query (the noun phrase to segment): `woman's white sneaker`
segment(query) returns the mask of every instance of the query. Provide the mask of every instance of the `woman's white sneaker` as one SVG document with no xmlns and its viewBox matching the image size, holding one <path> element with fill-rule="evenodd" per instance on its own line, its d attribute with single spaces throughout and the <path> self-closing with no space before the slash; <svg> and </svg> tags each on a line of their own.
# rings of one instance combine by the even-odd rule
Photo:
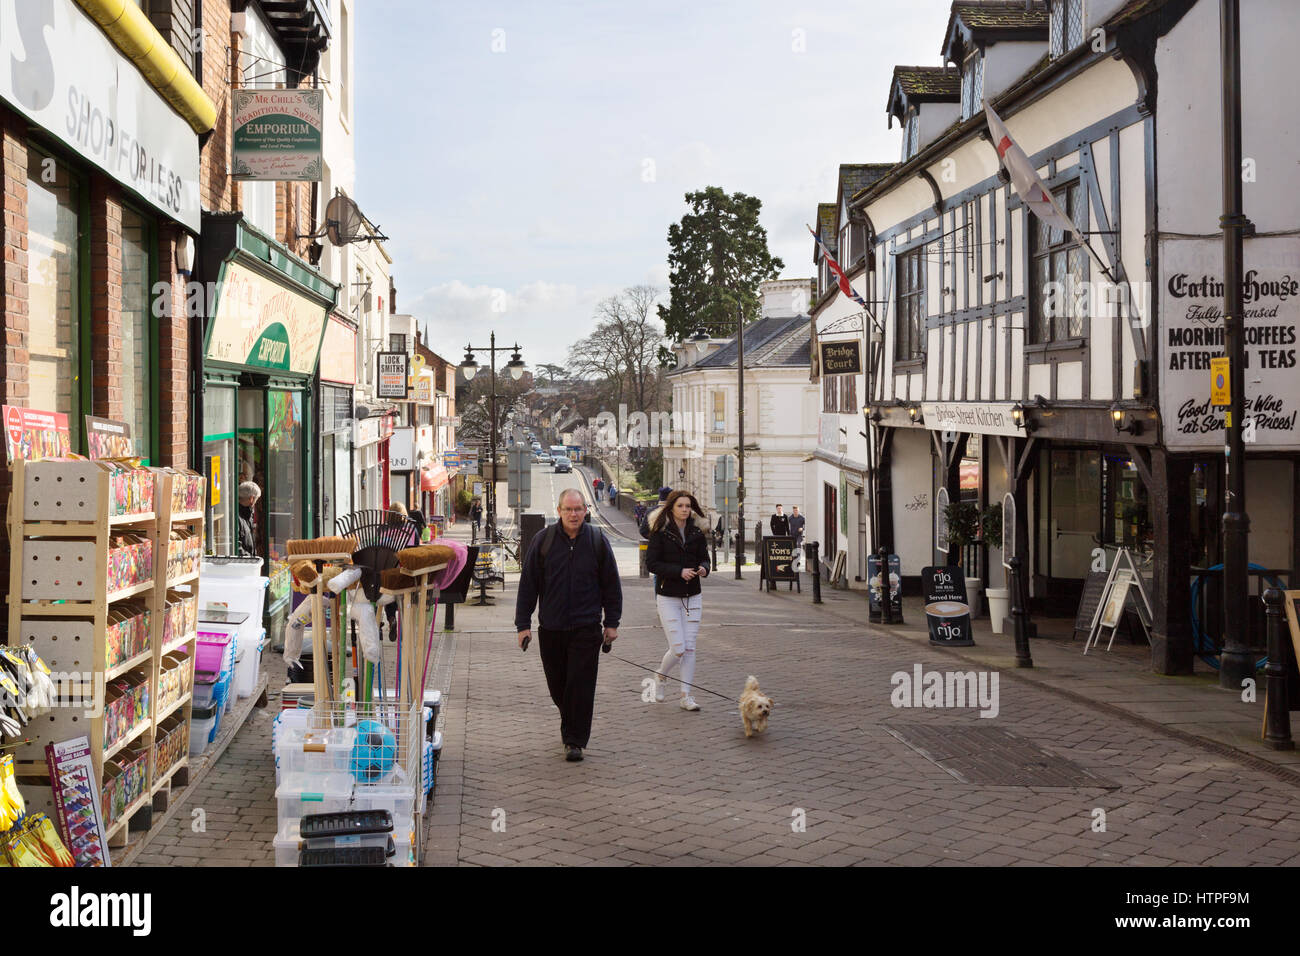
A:
<svg viewBox="0 0 1300 956">
<path fill-rule="evenodd" d="M 688 696 L 681 699 L 680 705 L 681 709 L 688 711 L 696 711 L 701 710 L 699 706 L 694 700 L 694 699 Z"/>
</svg>

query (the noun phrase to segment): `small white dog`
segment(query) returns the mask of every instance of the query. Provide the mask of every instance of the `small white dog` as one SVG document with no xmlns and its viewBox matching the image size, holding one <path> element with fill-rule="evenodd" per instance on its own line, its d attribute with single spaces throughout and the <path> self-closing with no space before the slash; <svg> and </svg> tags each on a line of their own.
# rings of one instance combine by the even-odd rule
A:
<svg viewBox="0 0 1300 956">
<path fill-rule="evenodd" d="M 747 678 L 742 694 L 739 699 L 741 717 L 746 737 L 752 737 L 754 733 L 763 733 L 767 728 L 768 720 L 774 705 L 772 698 L 762 694 L 757 679 L 752 675 Z"/>
</svg>

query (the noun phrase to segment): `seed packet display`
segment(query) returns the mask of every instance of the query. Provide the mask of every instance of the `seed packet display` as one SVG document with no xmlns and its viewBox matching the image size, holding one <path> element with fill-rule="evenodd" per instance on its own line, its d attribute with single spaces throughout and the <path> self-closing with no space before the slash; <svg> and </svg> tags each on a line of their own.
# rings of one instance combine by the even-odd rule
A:
<svg viewBox="0 0 1300 956">
<path fill-rule="evenodd" d="M 101 811 L 100 791 L 94 776 L 89 737 L 81 736 L 67 741 L 48 744 L 45 748 L 56 812 L 56 820 L 60 835 L 73 856 L 76 866 L 111 866 L 105 826 Z"/>
<path fill-rule="evenodd" d="M 154 506 L 154 494 L 155 482 L 154 475 L 147 469 L 130 467 L 114 463 L 110 476 L 111 514 L 116 515 L 152 513 Z"/>
<path fill-rule="evenodd" d="M 126 589 L 148 581 L 153 575 L 153 562 L 152 541 L 143 535 L 131 533 L 123 533 L 112 536 L 108 558 L 107 579 L 108 589 L 110 593 Z"/>
<path fill-rule="evenodd" d="M 206 483 L 204 476 L 190 472 L 179 472 L 174 475 L 172 487 L 172 514 L 189 514 L 202 510 L 204 506 L 204 494 Z"/>
</svg>

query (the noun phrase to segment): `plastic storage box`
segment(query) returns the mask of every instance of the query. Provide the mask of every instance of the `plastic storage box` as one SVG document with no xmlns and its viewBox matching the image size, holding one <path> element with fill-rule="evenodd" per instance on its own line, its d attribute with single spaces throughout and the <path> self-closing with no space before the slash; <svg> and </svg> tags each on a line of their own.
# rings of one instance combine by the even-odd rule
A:
<svg viewBox="0 0 1300 956">
<path fill-rule="evenodd" d="M 213 738 L 217 719 L 217 709 L 214 704 L 203 707 L 195 704 L 192 710 L 189 746 L 189 755 L 198 755 L 204 753 Z"/>
<path fill-rule="evenodd" d="M 385 833 L 333 839 L 302 841 L 300 837 L 300 819 L 293 819 L 282 824 L 273 842 L 277 867 L 297 867 L 302 847 L 319 848 L 334 846 L 387 846 L 391 838 L 394 853 L 388 857 L 388 866 L 415 866 L 412 848 L 411 820 L 395 821 L 393 833 Z"/>
<path fill-rule="evenodd" d="M 356 727 L 341 727 L 312 731 L 303 726 L 281 729 L 275 744 L 276 764 L 281 774 L 297 773 L 348 772 L 351 753 L 357 736 Z"/>
<path fill-rule="evenodd" d="M 235 692 L 238 697 L 245 698 L 252 696 L 260 676 L 261 657 L 265 646 L 265 630 L 259 628 L 255 641 L 244 641 L 241 630 L 241 659 L 236 663 L 235 674 Z"/>
<path fill-rule="evenodd" d="M 196 676 L 202 674 L 215 675 L 228 670 L 233 671 L 235 644 L 237 629 L 221 625 L 211 625 L 199 624 L 195 666 Z"/>
<path fill-rule="evenodd" d="M 319 773 L 294 772 L 283 774 L 281 783 L 277 788 L 278 817 L 281 826 L 292 820 L 296 820 L 306 813 L 338 812 L 348 809 L 352 798 L 353 781 L 351 775 L 345 772 L 329 772 Z"/>
</svg>

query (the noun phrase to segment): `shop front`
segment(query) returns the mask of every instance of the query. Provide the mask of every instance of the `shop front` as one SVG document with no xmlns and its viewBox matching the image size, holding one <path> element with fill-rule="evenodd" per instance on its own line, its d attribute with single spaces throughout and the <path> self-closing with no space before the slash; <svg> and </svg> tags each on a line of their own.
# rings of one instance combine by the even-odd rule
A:
<svg viewBox="0 0 1300 956">
<path fill-rule="evenodd" d="M 335 303 L 337 289 L 274 242 L 248 226 L 237 213 L 205 216 L 200 263 L 202 280 L 216 291 L 204 341 L 203 393 L 195 399 L 202 408 L 204 469 L 212 484 L 207 519 L 208 540 L 213 555 L 260 557 L 270 584 L 266 605 L 272 633 L 277 633 L 290 600 L 287 541 L 315 535 L 315 475 L 317 463 L 312 391 L 327 315 Z M 260 494 L 251 504 L 239 489 L 253 484 Z"/>
<path fill-rule="evenodd" d="M 355 510 L 383 509 L 389 505 L 390 464 L 388 459 L 389 442 L 394 430 L 394 420 L 390 414 L 382 413 L 355 420 L 353 434 L 355 487 L 353 498 Z"/>
<path fill-rule="evenodd" d="M 321 427 L 321 443 L 319 469 L 320 521 L 318 532 L 321 536 L 337 534 L 337 519 L 353 511 L 353 412 L 355 377 L 356 327 L 350 320 L 336 314 L 330 316 L 326 327 L 320 362 L 319 404 Z"/>
</svg>

